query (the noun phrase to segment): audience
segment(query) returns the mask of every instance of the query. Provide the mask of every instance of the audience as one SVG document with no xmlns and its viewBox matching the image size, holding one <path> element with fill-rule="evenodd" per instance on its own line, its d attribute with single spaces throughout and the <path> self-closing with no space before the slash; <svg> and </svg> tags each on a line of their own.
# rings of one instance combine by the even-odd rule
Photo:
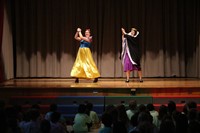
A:
<svg viewBox="0 0 200 133">
<path fill-rule="evenodd" d="M 178 112 L 176 109 L 176 103 L 170 100 L 166 107 L 165 105 L 160 105 L 158 112 L 155 109 L 153 104 L 146 104 L 148 105 L 140 104 L 137 109 L 137 102 L 131 100 L 126 110 L 125 104 L 116 106 L 112 105 L 106 106 L 105 110 L 100 120 L 97 115 L 96 112 L 92 111 L 93 107 L 92 103 L 83 104 L 79 104 L 78 111 L 74 118 L 74 124 L 72 125 L 73 131 L 68 132 L 66 123 L 61 122 L 61 114 L 57 112 L 57 104 L 51 104 L 49 112 L 47 112 L 45 116 L 40 113 L 40 106 L 37 104 L 35 104 L 28 109 L 24 109 L 20 106 L 16 105 L 12 106 L 6 106 L 4 102 L 0 100 L 0 133 L 86 133 L 90 132 L 91 126 L 101 121 L 102 126 L 98 129 L 97 133 L 200 133 L 200 113 L 197 109 L 197 103 L 191 101 L 185 104 L 183 108 L 183 112 Z"/>
</svg>

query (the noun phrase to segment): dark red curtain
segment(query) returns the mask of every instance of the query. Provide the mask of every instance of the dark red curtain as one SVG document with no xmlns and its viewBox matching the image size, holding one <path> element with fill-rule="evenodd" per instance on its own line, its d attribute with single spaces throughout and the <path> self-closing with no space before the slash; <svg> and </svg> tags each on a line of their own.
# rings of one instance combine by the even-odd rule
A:
<svg viewBox="0 0 200 133">
<path fill-rule="evenodd" d="M 2 52 L 2 43 L 3 29 L 4 14 L 4 0 L 0 0 L 0 60 L 1 58 L 0 65 L 0 81 L 1 83 L 4 79 L 4 72 L 3 67 Z"/>
</svg>

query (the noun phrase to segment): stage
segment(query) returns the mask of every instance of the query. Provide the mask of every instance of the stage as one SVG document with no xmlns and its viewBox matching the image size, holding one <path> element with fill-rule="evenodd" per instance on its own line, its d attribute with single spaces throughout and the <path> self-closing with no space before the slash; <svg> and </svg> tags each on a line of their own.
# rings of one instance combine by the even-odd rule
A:
<svg viewBox="0 0 200 133">
<path fill-rule="evenodd" d="M 129 83 L 125 83 L 125 78 L 99 78 L 99 82 L 95 83 L 91 80 L 84 79 L 80 79 L 80 83 L 74 83 L 74 79 L 70 78 L 21 78 L 19 79 L 13 79 L 6 81 L 2 83 L 0 91 L 1 93 L 1 97 L 4 97 L 8 95 L 12 96 L 13 95 L 20 95 L 31 96 L 35 95 L 44 96 L 42 95 L 49 96 L 55 95 L 70 96 L 130 96 L 131 92 L 135 91 L 135 95 L 155 95 L 159 96 L 168 95 L 187 95 L 196 96 L 200 95 L 200 79 L 194 78 L 145 78 L 143 83 L 138 82 L 138 78 L 132 78 Z"/>
</svg>

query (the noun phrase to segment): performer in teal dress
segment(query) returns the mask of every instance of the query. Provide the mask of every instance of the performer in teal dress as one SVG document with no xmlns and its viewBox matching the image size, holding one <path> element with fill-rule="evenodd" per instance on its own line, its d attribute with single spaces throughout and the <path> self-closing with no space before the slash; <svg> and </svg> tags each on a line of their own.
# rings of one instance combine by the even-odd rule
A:
<svg viewBox="0 0 200 133">
<path fill-rule="evenodd" d="M 71 71 L 71 76 L 76 78 L 75 83 L 77 83 L 79 82 L 79 78 L 94 79 L 93 83 L 98 81 L 98 77 L 100 77 L 100 75 L 97 68 L 92 56 L 90 49 L 90 47 L 92 40 L 92 36 L 90 36 L 90 29 L 86 29 L 85 33 L 85 37 L 82 35 L 81 30 L 82 29 L 78 28 L 74 38 L 79 41 L 80 41 L 80 45 L 75 62 Z"/>
</svg>

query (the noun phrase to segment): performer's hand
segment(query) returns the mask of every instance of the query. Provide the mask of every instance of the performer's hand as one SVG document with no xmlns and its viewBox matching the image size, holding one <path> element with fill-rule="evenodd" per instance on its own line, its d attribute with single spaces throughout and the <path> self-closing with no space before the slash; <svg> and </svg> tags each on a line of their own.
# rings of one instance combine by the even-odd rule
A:
<svg viewBox="0 0 200 133">
<path fill-rule="evenodd" d="M 126 34 L 125 29 L 123 28 L 121 28 L 122 34 Z"/>
<path fill-rule="evenodd" d="M 77 32 L 81 32 L 81 29 L 79 28 L 77 28 Z"/>
</svg>

